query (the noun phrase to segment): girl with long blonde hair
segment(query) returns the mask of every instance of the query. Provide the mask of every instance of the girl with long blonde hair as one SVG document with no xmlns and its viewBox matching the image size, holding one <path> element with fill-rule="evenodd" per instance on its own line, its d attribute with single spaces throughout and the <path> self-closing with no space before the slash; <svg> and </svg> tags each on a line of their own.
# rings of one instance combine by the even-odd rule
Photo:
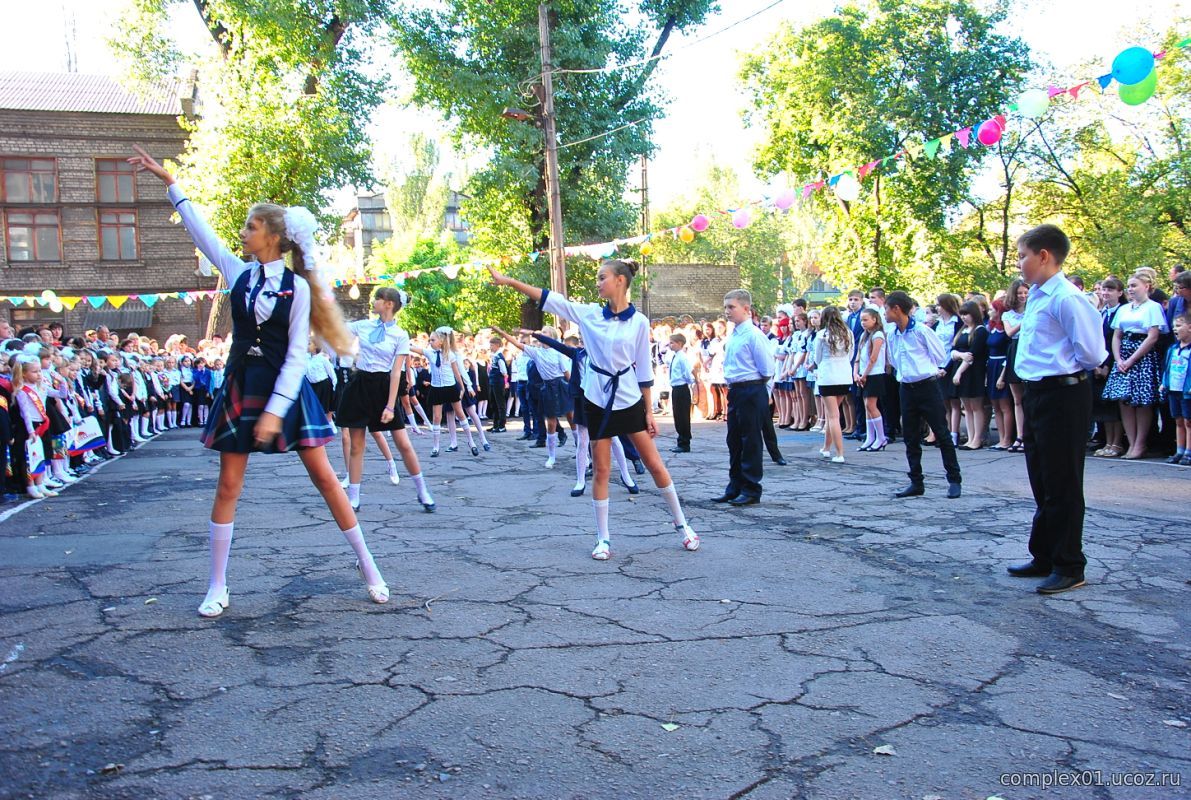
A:
<svg viewBox="0 0 1191 800">
<path fill-rule="evenodd" d="M 236 509 L 250 452 L 296 452 L 357 557 L 357 567 L 365 581 L 370 599 L 377 604 L 389 601 L 389 591 L 364 540 L 356 515 L 327 458 L 324 445 L 335 437 L 316 394 L 306 378 L 307 348 L 311 330 L 338 352 L 346 352 L 352 341 L 330 292 L 322 286 L 307 259 L 313 256 L 315 220 L 308 210 L 263 203 L 252 206 L 240 235 L 243 251 L 257 259 L 248 264 L 225 247 L 170 174 L 142 149 L 136 146 L 137 155 L 127 160 L 139 171 L 146 170 L 166 183 L 169 197 L 198 249 L 218 268 L 232 290 L 229 297 L 233 319 L 233 341 L 222 386 L 201 438 L 205 446 L 220 452 L 219 479 L 209 527 L 211 565 L 208 591 L 198 610 L 203 617 L 219 617 L 230 604 L 226 576 Z"/>
</svg>

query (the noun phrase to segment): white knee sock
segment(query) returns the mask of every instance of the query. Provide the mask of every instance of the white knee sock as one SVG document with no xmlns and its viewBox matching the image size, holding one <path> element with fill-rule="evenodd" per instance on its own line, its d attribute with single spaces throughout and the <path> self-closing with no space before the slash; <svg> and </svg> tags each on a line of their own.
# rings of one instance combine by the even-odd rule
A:
<svg viewBox="0 0 1191 800">
<path fill-rule="evenodd" d="M 367 584 L 373 586 L 385 583 L 365 542 L 360 526 L 358 524 L 352 528 L 341 532 L 351 546 L 356 555 Z"/>
<path fill-rule="evenodd" d="M 347 488 L 347 496 L 350 503 L 354 506 L 359 504 L 360 492 L 360 483 L 350 483 Z"/>
<path fill-rule="evenodd" d="M 415 402 L 412 406 L 421 418 L 424 424 L 428 427 L 432 426 L 432 421 L 420 404 Z"/>
<path fill-rule="evenodd" d="M 406 415 L 406 419 L 407 425 L 413 428 L 417 428 L 417 423 L 414 415 L 412 412 Z"/>
<path fill-rule="evenodd" d="M 432 423 L 431 428 L 433 436 L 433 446 L 436 451 L 440 448 L 441 427 Z"/>
<path fill-rule="evenodd" d="M 218 591 L 226 588 L 226 573 L 233 533 L 234 522 L 222 524 L 211 521 L 209 527 L 210 561 L 209 592 L 213 590 Z"/>
<path fill-rule="evenodd" d="M 629 469 L 628 464 L 623 446 L 617 437 L 612 437 L 611 442 L 612 455 L 617 465 L 622 480 L 629 486 L 635 485 L 635 481 Z"/>
<path fill-rule="evenodd" d="M 875 421 L 870 418 L 866 418 L 866 436 L 863 447 L 867 448 L 872 446 L 877 443 Z"/>
<path fill-rule="evenodd" d="M 593 506 L 595 513 L 597 532 L 597 539 L 610 541 L 609 524 L 609 499 L 593 500 Z"/>
<path fill-rule="evenodd" d="M 423 475 L 419 473 L 416 475 L 412 475 L 411 479 L 414 483 L 417 490 L 419 501 L 425 504 L 433 504 L 434 500 L 426 485 Z"/>
<path fill-rule="evenodd" d="M 873 436 L 873 446 L 879 446 L 884 444 L 888 441 L 884 431 L 884 423 L 883 418 L 879 417 L 872 420 L 874 429 Z"/>
<path fill-rule="evenodd" d="M 681 527 L 685 525 L 686 521 L 676 489 L 672 483 L 668 486 L 664 487 L 659 487 L 659 491 L 666 502 L 672 515 L 673 524 L 677 527 Z"/>
<path fill-rule="evenodd" d="M 474 408 L 470 410 L 470 415 L 478 433 L 481 444 L 484 445 L 488 444 L 484 431 L 482 420 L 477 412 Z"/>
<path fill-rule="evenodd" d="M 575 489 L 580 489 L 584 487 L 586 482 L 586 472 L 588 461 L 588 446 L 589 436 L 586 427 L 581 426 L 577 428 L 576 437 L 576 478 Z"/>
<path fill-rule="evenodd" d="M 448 418 L 447 424 L 450 437 L 450 447 L 457 447 L 457 431 L 456 420 L 453 412 Z"/>
<path fill-rule="evenodd" d="M 548 458 L 554 458 L 556 457 L 558 442 L 558 433 L 547 434 L 546 441 Z"/>
</svg>

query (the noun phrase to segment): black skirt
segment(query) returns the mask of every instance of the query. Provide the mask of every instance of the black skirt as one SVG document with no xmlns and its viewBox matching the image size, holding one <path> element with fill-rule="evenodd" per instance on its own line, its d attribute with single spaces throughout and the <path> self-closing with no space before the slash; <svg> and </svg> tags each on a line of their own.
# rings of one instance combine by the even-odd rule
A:
<svg viewBox="0 0 1191 800">
<path fill-rule="evenodd" d="M 428 393 L 428 401 L 431 406 L 444 405 L 449 405 L 461 400 L 461 389 L 458 384 L 442 387 L 431 386 Z"/>
<path fill-rule="evenodd" d="M 1011 338 L 1007 349 L 1004 376 L 1004 380 L 1006 384 L 1022 384 L 1021 380 L 1017 375 L 1015 369 L 1015 364 L 1019 341 L 1018 338 Z"/>
<path fill-rule="evenodd" d="M 321 381 L 315 382 L 311 384 L 314 391 L 324 409 L 333 410 L 335 407 L 335 389 L 330 377 Z"/>
<path fill-rule="evenodd" d="M 603 408 L 584 400 L 584 411 L 591 440 L 606 439 L 624 435 L 629 435 L 646 430 L 646 418 L 644 401 L 642 397 L 634 405 L 627 408 L 613 411 L 607 415 L 607 423 L 604 425 L 605 413 Z"/>
<path fill-rule="evenodd" d="M 352 429 L 366 428 L 371 431 L 391 431 L 404 429 L 403 415 L 399 408 L 395 409 L 391 420 L 386 423 L 381 421 L 381 415 L 388 401 L 391 372 L 373 372 L 355 371 L 344 390 L 336 414 L 336 422 L 340 427 Z"/>
<path fill-rule="evenodd" d="M 874 373 L 867 376 L 862 391 L 862 398 L 883 398 L 886 393 L 886 375 L 883 373 Z"/>
</svg>

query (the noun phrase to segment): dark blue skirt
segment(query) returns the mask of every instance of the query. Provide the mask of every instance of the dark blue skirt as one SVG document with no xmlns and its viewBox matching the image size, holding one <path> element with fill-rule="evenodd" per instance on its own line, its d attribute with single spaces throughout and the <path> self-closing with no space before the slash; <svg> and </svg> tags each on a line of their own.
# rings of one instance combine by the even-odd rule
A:
<svg viewBox="0 0 1191 800">
<path fill-rule="evenodd" d="M 247 358 L 243 365 L 228 375 L 223 386 L 215 396 L 211 412 L 201 438 L 204 447 L 223 452 L 248 453 L 276 453 L 323 446 L 335 438 L 333 429 L 326 419 L 325 411 L 309 381 L 303 377 L 298 397 L 284 417 L 281 433 L 274 441 L 264 446 L 258 446 L 254 438 L 254 428 L 273 392 L 278 373 L 262 359 Z"/>
<path fill-rule="evenodd" d="M 987 389 L 988 395 L 991 400 L 997 400 L 1004 399 L 1010 396 L 1010 391 L 1006 382 L 1005 388 L 997 389 L 997 383 L 1006 367 L 1007 361 L 1007 357 L 990 357 L 987 366 Z"/>
<path fill-rule="evenodd" d="M 571 411 L 571 399 L 569 395 L 569 388 L 563 378 L 560 377 L 544 381 L 542 385 L 542 408 L 543 416 L 549 418 L 558 418 L 563 417 Z"/>
</svg>

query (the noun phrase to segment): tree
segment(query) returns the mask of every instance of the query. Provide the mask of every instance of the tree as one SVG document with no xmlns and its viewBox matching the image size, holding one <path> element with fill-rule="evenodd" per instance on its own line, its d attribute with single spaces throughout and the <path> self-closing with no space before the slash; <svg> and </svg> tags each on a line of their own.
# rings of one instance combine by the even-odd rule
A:
<svg viewBox="0 0 1191 800">
<path fill-rule="evenodd" d="M 213 43 L 201 69 L 202 116 L 187 123 L 191 134 L 178 171 L 192 198 L 208 210 L 213 227 L 229 243 L 234 243 L 248 207 L 264 199 L 286 205 L 306 205 L 317 213 L 327 204 L 327 192 L 347 184 L 370 183 L 370 149 L 364 126 L 381 99 L 384 75 L 369 75 L 363 50 L 369 40 L 385 30 L 389 11 L 382 0 L 272 0 L 264 10 L 255 0 L 193 0 L 193 5 Z M 128 60 L 130 73 L 142 80 L 169 78 L 183 58 L 168 28 L 168 10 L 184 0 L 134 0 L 117 27 L 120 33 L 112 48 Z M 209 328 L 216 328 L 227 303 L 225 297 L 213 305 Z"/>
<path fill-rule="evenodd" d="M 547 250 L 548 232 L 543 136 L 536 127 L 501 119 L 501 109 L 517 106 L 539 114 L 541 105 L 531 88 L 540 74 L 536 0 L 457 0 L 440 8 L 406 8 L 399 13 L 393 43 L 414 81 L 413 103 L 433 107 L 455 124 L 457 141 L 492 152 L 488 164 L 468 182 L 466 212 L 473 231 L 473 246 L 481 253 L 500 254 Z M 651 121 L 661 113 L 660 100 L 650 82 L 657 60 L 609 71 L 561 74 L 555 77 L 555 108 L 562 144 L 559 150 L 560 181 L 568 243 L 605 240 L 624 235 L 634 226 L 635 209 L 623 199 L 628 167 L 650 151 Z M 631 18 L 618 0 L 554 0 L 549 11 L 555 67 L 565 69 L 602 69 L 662 54 L 671 34 L 699 25 L 716 7 L 714 0 L 634 0 Z M 547 258 L 510 265 L 513 274 L 541 284 L 548 274 Z"/>
<path fill-rule="evenodd" d="M 920 136 L 939 136 L 990 118 L 1005 106 L 1030 66 L 1024 43 L 995 31 L 1006 15 L 1001 6 L 986 14 L 968 0 L 870 0 L 841 7 L 835 16 L 798 30 L 784 27 L 765 48 L 746 58 L 741 75 L 752 100 L 748 118 L 766 129 L 756 163 L 759 172 L 807 182 L 826 178 L 920 143 Z M 829 191 L 815 192 L 811 202 L 830 222 L 820 256 L 824 271 L 837 285 L 890 285 L 910 288 L 930 286 L 948 261 L 947 221 L 968 195 L 972 173 L 986 152 L 973 141 L 973 148 L 940 148 L 936 159 L 920 153 L 911 163 L 887 161 L 866 177 L 861 198 L 851 203 L 839 200 Z"/>
<path fill-rule="evenodd" d="M 417 244 L 422 238 L 435 236 L 442 232 L 444 225 L 444 215 L 449 193 L 449 174 L 443 174 L 440 169 L 440 149 L 438 143 L 432 138 L 420 133 L 408 135 L 408 158 L 394 159 L 377 171 L 385 188 L 386 205 L 392 225 L 392 237 L 385 243 L 390 259 L 401 261 L 411 258 Z"/>
</svg>

